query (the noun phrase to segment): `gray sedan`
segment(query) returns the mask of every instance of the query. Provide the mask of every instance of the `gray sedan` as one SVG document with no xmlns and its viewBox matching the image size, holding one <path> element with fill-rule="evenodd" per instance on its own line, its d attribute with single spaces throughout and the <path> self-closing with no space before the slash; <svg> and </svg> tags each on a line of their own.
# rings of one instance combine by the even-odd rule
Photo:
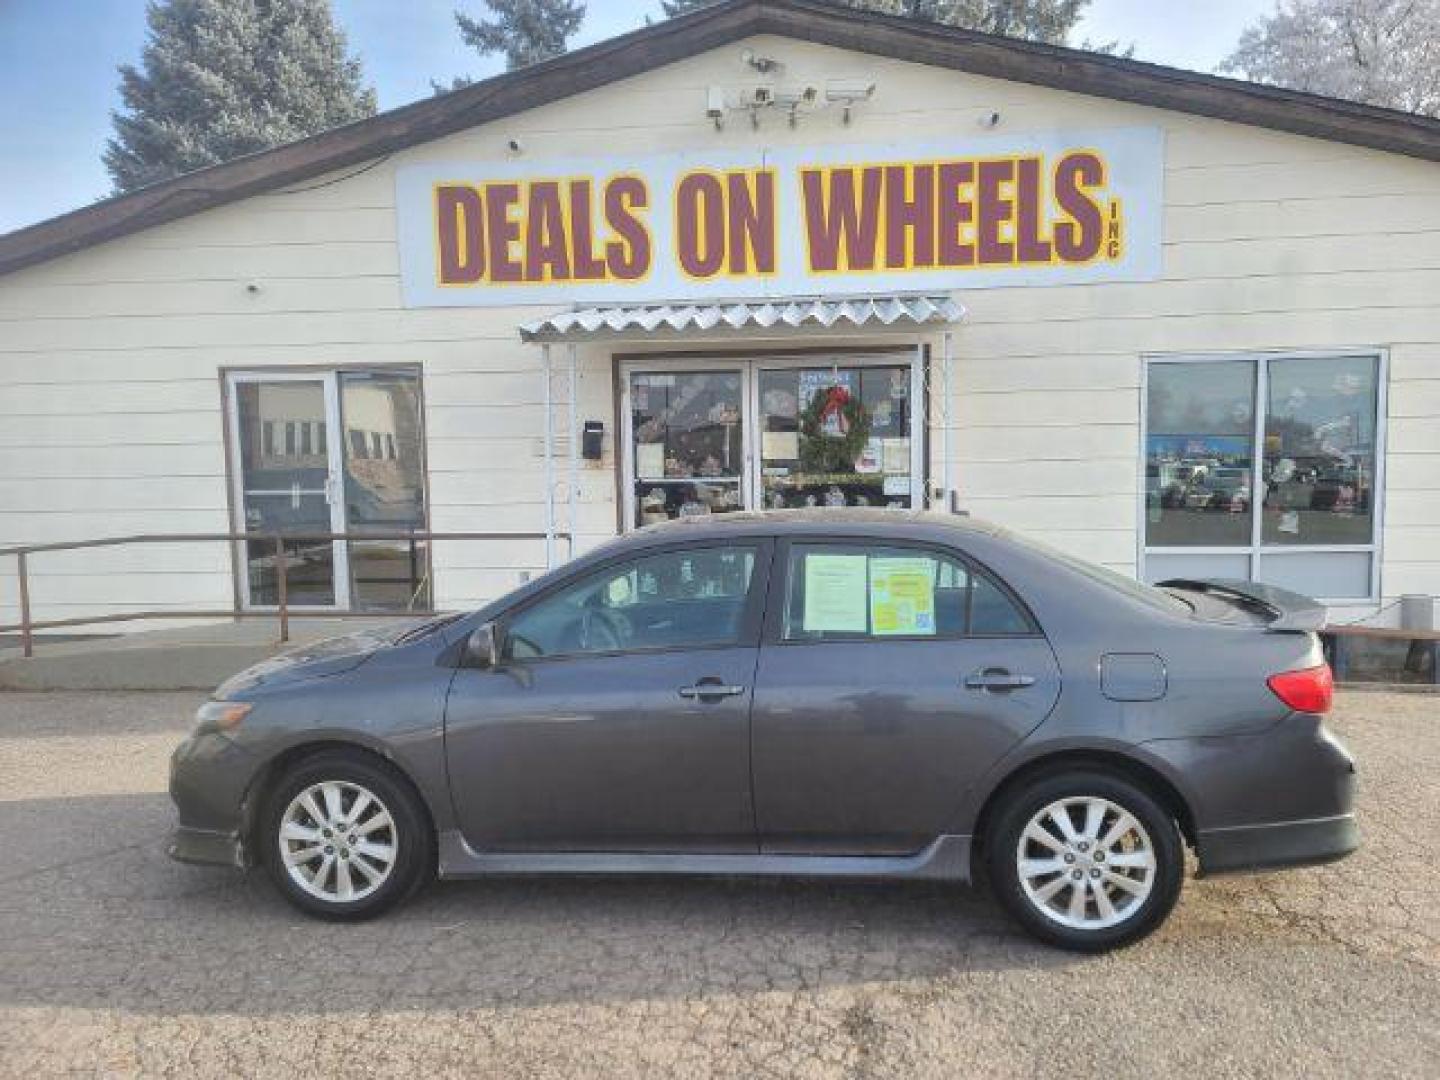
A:
<svg viewBox="0 0 1440 1080">
<path fill-rule="evenodd" d="M 267 661 L 220 686 L 173 757 L 171 790 L 181 818 L 171 851 L 180 860 L 264 866 L 286 898 L 313 915 L 361 919 L 391 908 L 429 879 L 525 873 L 727 873 L 989 881 L 1003 907 L 1036 936 L 1065 947 L 1095 951 L 1135 941 L 1162 923 L 1179 896 L 1188 844 L 1202 874 L 1335 860 L 1356 848 L 1353 759 L 1322 724 L 1332 686 L 1316 635 L 1324 609 L 1297 594 L 1247 582 L 1182 581 L 1152 588 L 966 518 L 884 510 L 729 514 L 653 527 L 623 537 L 479 610 L 390 632 L 347 637 Z"/>
</svg>

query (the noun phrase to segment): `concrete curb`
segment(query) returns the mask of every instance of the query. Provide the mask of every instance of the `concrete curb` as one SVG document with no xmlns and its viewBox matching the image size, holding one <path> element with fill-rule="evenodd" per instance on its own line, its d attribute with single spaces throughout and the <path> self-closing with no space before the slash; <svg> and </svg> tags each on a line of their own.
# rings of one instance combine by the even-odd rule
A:
<svg viewBox="0 0 1440 1080">
<path fill-rule="evenodd" d="M 0 690 L 46 691 L 51 690 L 210 690 L 233 674 L 280 651 L 278 647 L 261 644 L 177 644 L 161 647 L 94 650 L 79 655 L 61 652 L 59 648 L 28 658 L 0 659 Z"/>
<path fill-rule="evenodd" d="M 310 620 L 292 625 L 293 639 L 287 643 L 279 643 L 274 625 L 252 622 L 171 628 L 83 640 L 54 641 L 38 638 L 34 657 L 24 658 L 18 648 L 0 649 L 0 691 L 210 690 L 236 673 L 270 656 L 329 638 L 384 625 L 394 625 L 394 620 L 336 620 Z"/>
</svg>

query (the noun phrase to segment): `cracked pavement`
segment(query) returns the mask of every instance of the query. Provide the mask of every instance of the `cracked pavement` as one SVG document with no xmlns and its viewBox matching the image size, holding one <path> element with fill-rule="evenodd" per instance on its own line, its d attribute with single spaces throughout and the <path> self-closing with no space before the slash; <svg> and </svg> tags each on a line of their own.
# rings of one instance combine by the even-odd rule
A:
<svg viewBox="0 0 1440 1080">
<path fill-rule="evenodd" d="M 284 905 L 261 874 L 180 866 L 163 853 L 173 814 L 165 790 L 167 757 L 200 699 L 200 694 L 0 694 L 0 1075 L 110 1074 L 191 1075 L 708 1075 L 753 1077 L 1098 1075 L 1148 1078 L 1194 1069 L 1208 1076 L 1435 1076 L 1440 1070 L 1440 880 L 1440 698 L 1426 694 L 1342 693 L 1332 724 L 1360 759 L 1362 851 L 1334 866 L 1256 876 L 1190 880 L 1170 922 L 1142 945 L 1100 958 L 1061 954 L 1025 939 L 984 896 L 950 886 L 725 879 L 514 879 L 434 885 L 392 917 L 353 927 L 310 921 Z"/>
</svg>

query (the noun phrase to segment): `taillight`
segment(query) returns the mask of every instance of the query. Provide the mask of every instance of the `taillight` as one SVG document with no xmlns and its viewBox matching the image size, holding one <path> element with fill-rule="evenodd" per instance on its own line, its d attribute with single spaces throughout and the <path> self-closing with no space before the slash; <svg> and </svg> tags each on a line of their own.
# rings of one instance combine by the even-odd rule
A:
<svg viewBox="0 0 1440 1080">
<path fill-rule="evenodd" d="M 1271 675 L 1267 681 L 1269 687 L 1284 704 L 1292 710 L 1309 713 L 1322 714 L 1330 709 L 1333 699 L 1333 677 L 1329 665 L 1323 663 L 1315 667 Z"/>
</svg>

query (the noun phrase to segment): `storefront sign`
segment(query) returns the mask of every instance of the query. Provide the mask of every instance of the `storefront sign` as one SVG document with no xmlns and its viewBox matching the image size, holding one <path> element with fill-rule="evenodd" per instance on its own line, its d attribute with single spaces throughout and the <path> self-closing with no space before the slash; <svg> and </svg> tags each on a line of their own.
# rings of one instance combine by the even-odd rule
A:
<svg viewBox="0 0 1440 1080">
<path fill-rule="evenodd" d="M 768 295 L 832 295 L 1149 279 L 1160 273 L 1162 140 L 1154 128 L 964 140 L 938 144 L 820 147 L 666 155 L 640 159 L 414 164 L 397 171 L 397 196 L 403 285 L 407 306 L 487 306 L 544 302 L 633 302 Z"/>
</svg>

